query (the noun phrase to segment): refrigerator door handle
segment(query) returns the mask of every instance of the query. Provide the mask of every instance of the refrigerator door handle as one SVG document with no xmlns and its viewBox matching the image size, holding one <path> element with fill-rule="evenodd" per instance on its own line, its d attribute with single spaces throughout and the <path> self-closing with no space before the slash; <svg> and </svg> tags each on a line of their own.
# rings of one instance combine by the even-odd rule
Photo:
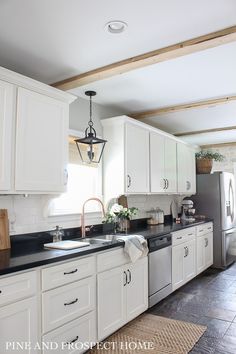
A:
<svg viewBox="0 0 236 354">
<path fill-rule="evenodd" d="M 235 204 L 234 196 L 234 192 L 232 184 L 232 181 L 230 181 L 229 190 L 230 196 L 231 194 L 230 203 L 230 212 L 231 220 L 233 223 L 234 219 L 234 202 Z"/>
</svg>

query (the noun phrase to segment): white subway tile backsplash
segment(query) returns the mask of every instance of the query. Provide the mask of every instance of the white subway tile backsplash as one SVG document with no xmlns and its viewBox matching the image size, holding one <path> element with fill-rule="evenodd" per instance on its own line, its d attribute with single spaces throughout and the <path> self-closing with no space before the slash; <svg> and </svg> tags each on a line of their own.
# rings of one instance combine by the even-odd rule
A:
<svg viewBox="0 0 236 354">
<path fill-rule="evenodd" d="M 10 235 L 17 234 L 45 231 L 54 229 L 57 224 L 64 228 L 79 227 L 80 225 L 80 216 L 78 213 L 77 215 L 47 216 L 47 206 L 52 196 L 46 195 L 30 195 L 27 197 L 15 195 L 10 195 L 6 196 L 0 196 L 0 208 L 8 209 L 10 228 Z M 136 207 L 139 209 L 136 218 L 141 218 L 149 216 L 146 212 L 152 208 L 160 207 L 166 215 L 170 214 L 170 205 L 174 197 L 179 201 L 179 205 L 183 198 L 182 196 L 154 195 L 133 195 L 128 197 L 128 203 L 129 207 Z M 96 224 L 101 223 L 102 219 L 101 215 L 96 213 L 86 214 L 86 222 L 89 224 Z M 110 205 L 118 201 L 115 199 L 110 202 Z"/>
</svg>

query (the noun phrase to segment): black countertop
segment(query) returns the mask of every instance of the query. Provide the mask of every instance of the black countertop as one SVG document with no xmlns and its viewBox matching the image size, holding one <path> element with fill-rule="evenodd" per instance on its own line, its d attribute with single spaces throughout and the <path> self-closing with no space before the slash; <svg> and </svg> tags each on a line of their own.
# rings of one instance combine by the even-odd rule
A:
<svg viewBox="0 0 236 354">
<path fill-rule="evenodd" d="M 70 250 L 54 250 L 44 249 L 44 244 L 52 241 L 52 236 L 46 232 L 24 235 L 11 236 L 11 250 L 4 250 L 0 251 L 0 275 L 16 272 L 65 260 L 72 259 L 76 257 L 87 255 L 105 250 L 116 247 L 124 246 L 124 242 L 114 239 L 104 244 L 95 244 L 78 249 Z M 151 238 L 155 236 L 160 236 L 211 221 L 211 219 L 204 219 L 189 223 L 185 223 L 177 224 L 169 222 L 167 223 L 154 226 L 140 225 L 130 230 L 128 234 L 138 234 L 143 236 L 147 239 Z M 79 240 L 80 233 L 78 231 L 71 233 L 65 231 L 65 239 Z M 90 236 L 101 236 L 102 232 Z"/>
</svg>

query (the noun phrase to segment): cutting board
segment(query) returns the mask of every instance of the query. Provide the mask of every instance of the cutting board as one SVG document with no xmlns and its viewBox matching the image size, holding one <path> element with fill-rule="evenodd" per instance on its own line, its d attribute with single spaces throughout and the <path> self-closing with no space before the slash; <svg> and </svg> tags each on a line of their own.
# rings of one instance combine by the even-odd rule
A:
<svg viewBox="0 0 236 354">
<path fill-rule="evenodd" d="M 10 244 L 9 227 L 8 214 L 7 209 L 0 209 L 0 250 L 8 249 L 12 246 Z"/>
<path fill-rule="evenodd" d="M 78 248 L 88 246 L 91 244 L 87 242 L 74 241 L 66 240 L 62 241 L 56 242 L 51 243 L 48 243 L 44 244 L 44 248 L 57 249 L 65 250 L 69 250 Z"/>
<path fill-rule="evenodd" d="M 118 204 L 123 206 L 124 208 L 128 208 L 128 204 L 127 197 L 125 195 L 121 195 L 118 199 Z"/>
</svg>

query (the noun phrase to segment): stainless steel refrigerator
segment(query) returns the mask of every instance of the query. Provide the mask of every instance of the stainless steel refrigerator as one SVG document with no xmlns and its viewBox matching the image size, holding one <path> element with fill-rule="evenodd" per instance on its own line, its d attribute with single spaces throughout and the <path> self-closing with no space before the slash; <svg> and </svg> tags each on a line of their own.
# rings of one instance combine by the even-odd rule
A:
<svg viewBox="0 0 236 354">
<path fill-rule="evenodd" d="M 235 181 L 233 173 L 221 172 L 216 172 L 212 174 L 203 174 L 197 175 L 197 194 L 190 198 L 195 202 L 196 214 L 202 214 L 213 219 L 214 223 L 213 236 L 213 266 L 217 268 L 225 268 L 236 260 L 236 257 L 231 255 L 230 249 L 231 241 L 235 239 L 236 235 L 235 220 Z"/>
</svg>

